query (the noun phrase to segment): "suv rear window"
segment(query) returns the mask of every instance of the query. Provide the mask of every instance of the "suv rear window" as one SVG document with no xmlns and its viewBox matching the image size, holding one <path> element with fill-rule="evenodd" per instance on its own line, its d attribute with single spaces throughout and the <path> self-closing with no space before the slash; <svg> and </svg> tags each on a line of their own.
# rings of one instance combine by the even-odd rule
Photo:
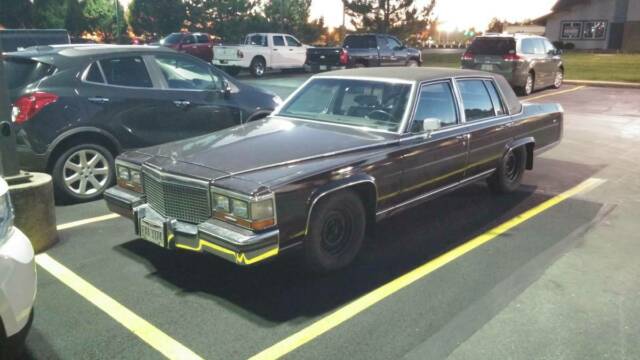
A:
<svg viewBox="0 0 640 360">
<path fill-rule="evenodd" d="M 514 38 L 502 37 L 487 37 L 483 38 L 481 37 L 475 39 L 469 47 L 469 51 L 477 55 L 504 55 L 516 50 L 516 43 Z"/>
<path fill-rule="evenodd" d="M 35 61 L 30 59 L 6 58 L 4 62 L 4 72 L 6 77 L 9 90 L 20 88 L 38 81 L 47 76 L 52 74 L 55 70 L 55 66 L 41 62 Z"/>
<path fill-rule="evenodd" d="M 362 49 L 375 48 L 377 47 L 376 41 L 374 36 L 347 36 L 344 41 L 344 48 L 354 48 L 358 49 L 358 48 Z"/>
</svg>

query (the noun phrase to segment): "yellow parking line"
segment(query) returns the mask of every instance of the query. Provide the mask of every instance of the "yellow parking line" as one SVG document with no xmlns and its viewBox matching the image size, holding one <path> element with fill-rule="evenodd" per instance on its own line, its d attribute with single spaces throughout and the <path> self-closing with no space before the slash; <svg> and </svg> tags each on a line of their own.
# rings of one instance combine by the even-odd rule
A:
<svg viewBox="0 0 640 360">
<path fill-rule="evenodd" d="M 75 221 L 63 224 L 57 226 L 57 230 L 63 230 L 80 226 L 85 225 L 92 223 L 105 221 L 113 219 L 120 217 L 120 215 L 116 214 L 106 214 L 108 215 L 99 216 L 91 218 Z"/>
<path fill-rule="evenodd" d="M 359 298 L 289 337 L 253 356 L 251 360 L 276 359 L 289 353 L 308 342 L 318 337 L 393 294 L 451 262 L 512 229 L 530 219 L 573 196 L 592 189 L 604 183 L 606 180 L 594 178 L 590 178 L 576 186 L 552 198 L 475 238 L 380 287 Z"/>
<path fill-rule="evenodd" d="M 55 277 L 122 325 L 169 359 L 203 359 L 186 347 L 163 332 L 109 296 L 92 285 L 46 254 L 40 254 L 36 256 L 36 263 Z"/>
<path fill-rule="evenodd" d="M 578 86 L 570 89 L 559 91 L 554 92 L 537 96 L 530 98 L 526 98 L 522 100 L 527 101 L 539 99 L 551 96 L 553 96 L 567 93 L 572 92 L 586 88 L 586 86 L 582 85 L 583 86 Z"/>
</svg>

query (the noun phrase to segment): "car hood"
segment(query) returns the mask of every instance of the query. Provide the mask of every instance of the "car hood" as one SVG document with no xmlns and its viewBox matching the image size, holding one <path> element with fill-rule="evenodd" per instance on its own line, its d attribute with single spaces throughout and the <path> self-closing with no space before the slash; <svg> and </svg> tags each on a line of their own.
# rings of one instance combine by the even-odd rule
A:
<svg viewBox="0 0 640 360">
<path fill-rule="evenodd" d="M 139 149 L 135 153 L 144 154 L 153 163 L 162 163 L 162 168 L 174 172 L 183 164 L 189 164 L 212 170 L 210 180 L 215 180 L 222 177 L 237 175 L 278 166 L 291 166 L 297 163 L 358 151 L 365 151 L 397 141 L 398 135 L 336 125 L 278 117 L 271 117 L 264 120 L 254 122 L 194 138 L 143 149 Z"/>
</svg>

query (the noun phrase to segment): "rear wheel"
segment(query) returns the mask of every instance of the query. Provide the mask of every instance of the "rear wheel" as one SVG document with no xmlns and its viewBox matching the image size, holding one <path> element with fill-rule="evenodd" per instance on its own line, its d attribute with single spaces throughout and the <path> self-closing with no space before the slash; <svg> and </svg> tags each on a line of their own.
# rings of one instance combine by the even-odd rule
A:
<svg viewBox="0 0 640 360">
<path fill-rule="evenodd" d="M 102 146 L 97 144 L 81 144 L 72 147 L 65 151 L 56 161 L 53 170 L 53 182 L 58 194 L 68 200 L 79 201 L 86 201 L 98 199 L 108 187 L 112 185 L 115 177 L 114 168 L 114 160 L 113 156 L 109 150 Z"/>
<path fill-rule="evenodd" d="M 250 67 L 250 71 L 253 76 L 257 78 L 259 78 L 263 76 L 265 72 L 266 68 L 266 65 L 264 60 L 260 58 L 254 58 L 251 63 Z"/>
<path fill-rule="evenodd" d="M 534 90 L 534 86 L 535 78 L 534 74 L 532 72 L 528 73 L 527 78 L 525 84 L 520 90 L 521 95 L 526 96 L 528 96 L 532 94 Z"/>
<path fill-rule="evenodd" d="M 313 209 L 309 226 L 309 233 L 305 242 L 305 252 L 306 264 L 315 272 L 328 272 L 342 268 L 351 263 L 358 253 L 362 245 L 365 234 L 366 219 L 364 207 L 359 197 L 351 191 L 341 191 L 322 199 Z"/>
<path fill-rule="evenodd" d="M 517 147 L 519 148 L 509 150 L 503 157 L 500 162 L 496 171 L 487 181 L 490 188 L 494 193 L 501 194 L 512 192 L 516 190 L 520 185 L 526 166 L 526 152 L 524 147 Z"/>
<path fill-rule="evenodd" d="M 556 89 L 558 89 L 562 86 L 564 79 L 564 70 L 561 68 L 559 68 L 556 73 L 555 80 L 554 78 L 554 83 L 553 87 Z"/>
</svg>

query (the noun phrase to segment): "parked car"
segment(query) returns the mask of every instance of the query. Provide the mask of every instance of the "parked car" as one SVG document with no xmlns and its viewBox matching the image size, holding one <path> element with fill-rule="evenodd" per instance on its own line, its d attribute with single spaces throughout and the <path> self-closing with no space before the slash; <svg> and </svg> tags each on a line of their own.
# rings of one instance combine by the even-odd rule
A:
<svg viewBox="0 0 640 360">
<path fill-rule="evenodd" d="M 13 226 L 13 220 L 14 216 L 7 184 L 4 179 L 0 178 L 0 359 L 18 359 L 22 350 L 24 341 L 30 329 L 33 318 L 33 307 L 36 294 L 36 270 L 34 260 L 34 251 L 30 241 L 20 230 Z"/>
<path fill-rule="evenodd" d="M 134 220 L 136 234 L 162 247 L 212 253 L 240 265 L 250 265 L 297 247 L 301 247 L 307 264 L 319 271 L 335 270 L 349 264 L 360 250 L 366 232 L 375 222 L 464 185 L 485 179 L 497 194 L 517 190 L 526 169 L 533 169 L 534 155 L 561 141 L 564 111 L 558 104 L 521 104 L 503 77 L 479 71 L 426 68 L 393 68 L 382 72 L 378 69 L 357 69 L 337 71 L 314 76 L 299 89 L 272 115 L 266 119 L 185 141 L 128 152 L 118 157 L 119 177 L 117 186 L 106 191 L 105 198 L 111 210 Z"/>
<path fill-rule="evenodd" d="M 315 72 L 340 68 L 361 67 L 390 66 L 420 66 L 422 63 L 422 53 L 416 49 L 406 47 L 403 43 L 393 36 L 384 34 L 355 34 L 346 36 L 342 47 L 336 48 L 311 48 L 307 50 L 307 58 L 305 66 L 309 71 Z"/>
<path fill-rule="evenodd" d="M 2 46 L 0 49 L 0 53 L 5 52 L 12 52 L 25 49 L 29 47 L 38 46 L 43 46 L 55 44 L 70 44 L 70 37 L 67 30 L 61 29 L 0 29 L 0 42 Z"/>
<path fill-rule="evenodd" d="M 186 53 L 199 58 L 207 62 L 211 62 L 213 58 L 213 47 L 221 42 L 219 39 L 207 33 L 176 32 L 170 34 L 159 41 L 159 44 L 173 49 L 177 51 Z"/>
<path fill-rule="evenodd" d="M 16 128 L 19 158 L 24 170 L 51 172 L 58 195 L 75 201 L 97 199 L 115 179 L 113 158 L 123 150 L 163 143 L 200 135 L 267 116 L 282 101 L 276 95 L 238 82 L 202 60 L 164 47 L 146 46 L 70 45 L 6 54 L 4 63 L 13 109 L 13 121 Z"/>
<path fill-rule="evenodd" d="M 303 44 L 293 36 L 288 34 L 274 33 L 254 33 L 246 35 L 243 45 L 227 45 L 215 46 L 214 51 L 213 64 L 223 69 L 228 73 L 232 75 L 236 75 L 243 69 L 248 69 L 254 77 L 262 77 L 267 69 L 302 69 L 305 63 L 307 46 Z"/>
<path fill-rule="evenodd" d="M 462 68 L 493 72 L 504 76 L 515 89 L 522 95 L 530 95 L 534 90 L 549 87 L 560 88 L 564 78 L 564 64 L 561 57 L 562 51 L 555 48 L 551 42 L 544 37 L 524 34 L 495 34 L 476 37 L 461 58 Z"/>
</svg>

